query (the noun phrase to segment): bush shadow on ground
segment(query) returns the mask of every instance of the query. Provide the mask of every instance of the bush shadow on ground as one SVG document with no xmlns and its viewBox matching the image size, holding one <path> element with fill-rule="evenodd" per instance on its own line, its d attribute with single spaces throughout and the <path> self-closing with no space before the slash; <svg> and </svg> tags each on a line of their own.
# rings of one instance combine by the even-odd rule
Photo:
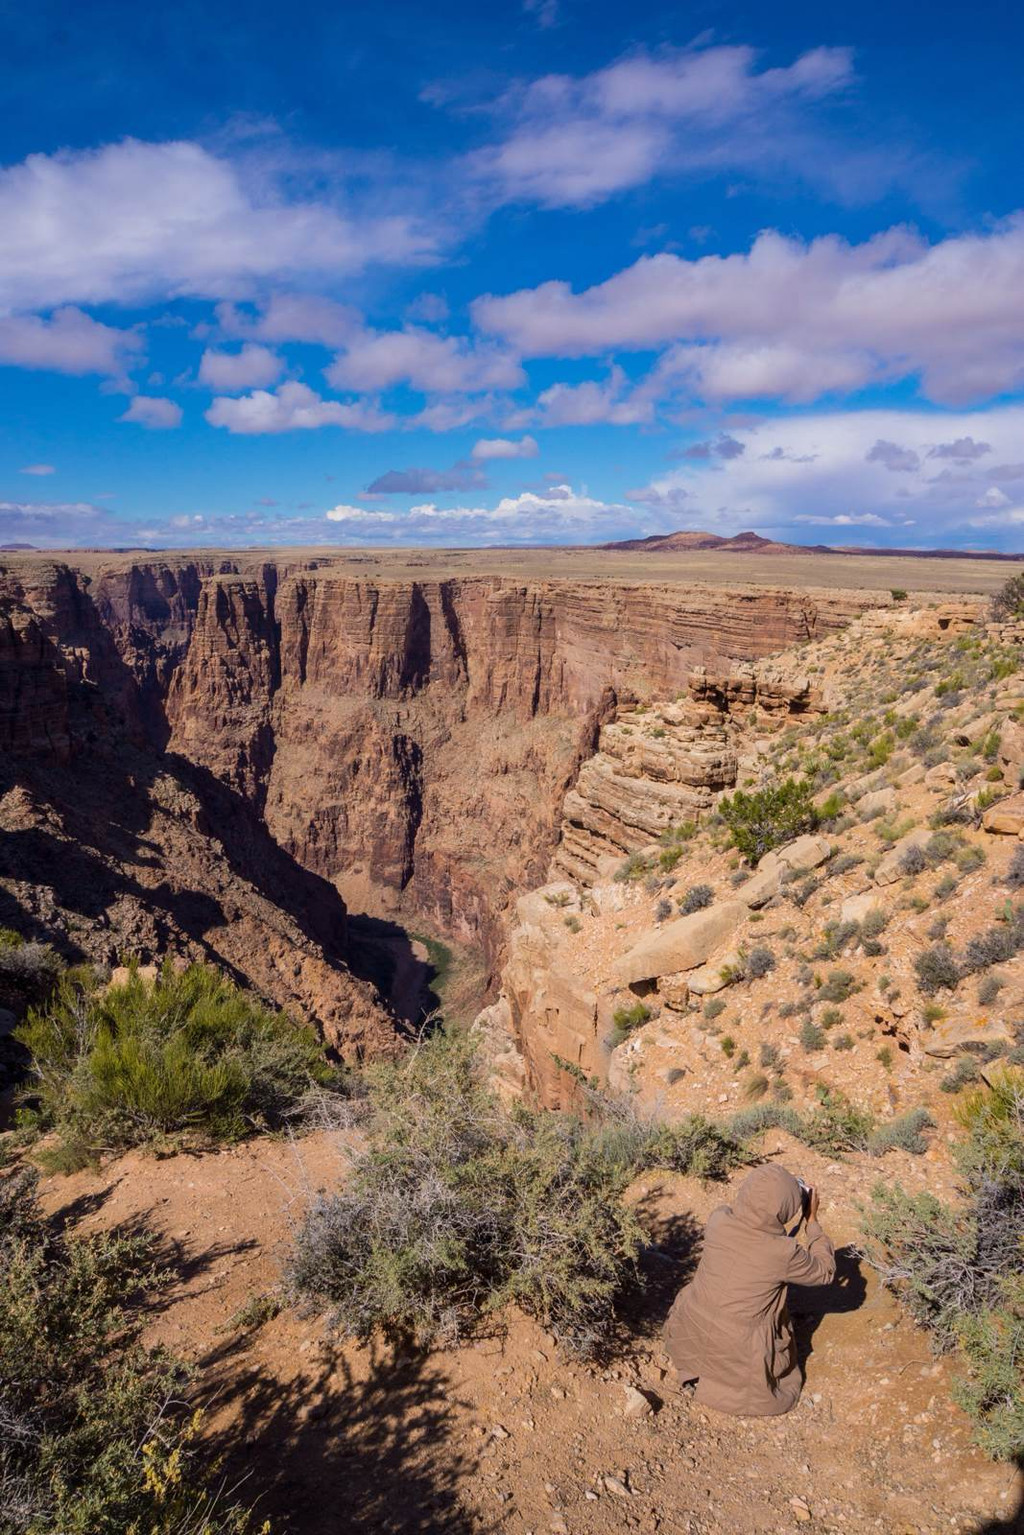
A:
<svg viewBox="0 0 1024 1535">
<path fill-rule="evenodd" d="M 831 1284 L 818 1286 L 790 1286 L 788 1303 L 796 1340 L 798 1361 L 801 1369 L 805 1374 L 807 1362 L 813 1351 L 813 1337 L 825 1316 L 831 1313 L 846 1313 L 858 1310 L 867 1297 L 867 1282 L 863 1273 L 859 1254 L 852 1245 L 837 1249 L 835 1254 L 836 1268 L 835 1276 Z"/>
<path fill-rule="evenodd" d="M 388 1535 L 484 1535 L 496 1526 L 461 1505 L 459 1485 L 477 1470 L 477 1455 L 460 1443 L 451 1382 L 437 1369 L 426 1349 L 396 1350 L 378 1343 L 352 1357 L 334 1348 L 316 1356 L 307 1373 L 286 1380 L 265 1368 L 249 1340 L 236 1338 L 211 1351 L 200 1362 L 203 1390 L 214 1421 L 227 1410 L 231 1417 L 207 1436 L 214 1454 L 222 1459 L 225 1482 L 269 1520 L 276 1535 L 335 1535 L 344 1530 L 363 1530 Z"/>
</svg>

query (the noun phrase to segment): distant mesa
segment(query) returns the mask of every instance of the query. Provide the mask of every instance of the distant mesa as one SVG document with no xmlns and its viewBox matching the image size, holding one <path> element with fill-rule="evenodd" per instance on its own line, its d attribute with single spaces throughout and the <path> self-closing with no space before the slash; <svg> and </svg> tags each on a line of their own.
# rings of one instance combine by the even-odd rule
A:
<svg viewBox="0 0 1024 1535">
<path fill-rule="evenodd" d="M 0 544 L 0 552 L 14 552 L 23 551 L 36 552 L 36 546 L 23 542 L 12 542 L 8 543 Z"/>
<path fill-rule="evenodd" d="M 750 530 L 727 537 L 700 530 L 681 530 L 675 532 L 607 543 L 597 546 L 604 550 L 616 552 L 674 553 L 690 551 L 712 551 L 724 553 L 754 553 L 762 555 L 800 555 L 823 554 L 841 556 L 944 559 L 978 559 L 1020 562 L 1024 557 L 1023 553 L 973 549 L 892 548 L 881 546 L 832 546 L 824 544 L 804 545 L 767 539 Z"/>
</svg>

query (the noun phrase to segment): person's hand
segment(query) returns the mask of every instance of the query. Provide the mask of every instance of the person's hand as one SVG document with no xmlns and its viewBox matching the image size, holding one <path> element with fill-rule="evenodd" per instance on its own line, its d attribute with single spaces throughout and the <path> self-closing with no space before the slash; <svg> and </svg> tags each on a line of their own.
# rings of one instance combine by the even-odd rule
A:
<svg viewBox="0 0 1024 1535">
<path fill-rule="evenodd" d="M 819 1204 L 819 1193 L 817 1188 L 813 1186 L 809 1190 L 808 1205 L 808 1221 L 813 1221 L 817 1219 Z"/>
</svg>

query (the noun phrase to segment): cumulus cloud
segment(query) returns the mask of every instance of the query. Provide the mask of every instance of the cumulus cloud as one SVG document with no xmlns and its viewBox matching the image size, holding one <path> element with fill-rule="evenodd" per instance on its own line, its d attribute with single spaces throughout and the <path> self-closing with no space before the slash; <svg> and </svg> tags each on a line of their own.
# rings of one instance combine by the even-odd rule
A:
<svg viewBox="0 0 1024 1535">
<path fill-rule="evenodd" d="M 301 293 L 277 293 L 272 295 L 257 313 L 230 302 L 219 303 L 215 311 L 220 332 L 230 338 L 253 338 L 274 343 L 296 342 L 318 345 L 332 349 L 342 346 L 362 328 L 362 316 L 357 309 L 320 295 Z"/>
<path fill-rule="evenodd" d="M 206 420 L 215 427 L 222 427 L 237 435 L 276 434 L 294 430 L 308 430 L 331 425 L 364 432 L 386 431 L 396 427 L 395 418 L 370 401 L 348 403 L 324 398 L 303 383 L 287 382 L 273 391 L 257 390 L 237 398 L 218 396 L 205 413 Z"/>
<path fill-rule="evenodd" d="M 991 445 L 985 442 L 977 442 L 969 435 L 950 442 L 941 443 L 930 448 L 927 456 L 931 458 L 950 459 L 957 463 L 970 463 L 991 452 Z"/>
<path fill-rule="evenodd" d="M 574 385 L 556 383 L 540 393 L 535 409 L 525 413 L 526 418 L 546 427 L 601 424 L 632 425 L 653 420 L 655 404 L 651 398 L 630 389 L 624 370 L 613 366 L 605 382 L 587 381 Z"/>
<path fill-rule="evenodd" d="M 82 543 L 96 542 L 111 531 L 106 509 L 87 502 L 34 502 L 0 501 L 0 543 L 29 542 L 48 548 L 72 547 Z"/>
<path fill-rule="evenodd" d="M 518 441 L 506 438 L 481 439 L 476 442 L 471 453 L 472 458 L 479 461 L 529 459 L 537 457 L 539 452 L 538 444 L 532 436 L 525 435 Z"/>
<path fill-rule="evenodd" d="M 183 413 L 179 405 L 167 398 L 136 395 L 132 399 L 125 413 L 118 420 L 138 424 L 149 429 L 161 430 L 177 428 L 181 425 Z"/>
<path fill-rule="evenodd" d="M 889 541 L 954 546 L 964 543 L 964 529 L 997 526 L 991 519 L 1012 514 L 1024 501 L 1024 465 L 1020 480 L 1000 487 L 977 462 L 936 475 L 928 454 L 936 440 L 935 412 L 895 409 L 805 413 L 732 430 L 747 451 L 730 459 L 690 458 L 630 494 L 630 499 L 652 510 L 665 524 L 673 513 L 691 527 L 707 527 L 732 532 L 748 525 L 780 535 L 807 526 L 890 529 Z M 994 455 L 1008 456 L 1024 431 L 1024 405 L 999 407 L 944 419 L 950 441 L 969 436 L 989 444 Z"/>
<path fill-rule="evenodd" d="M 709 461 L 713 458 L 729 460 L 741 456 L 745 452 L 746 444 L 725 433 L 721 433 L 716 440 L 699 441 L 684 448 L 679 456 L 685 460 Z"/>
<path fill-rule="evenodd" d="M 73 375 L 98 374 L 118 377 L 139 358 L 143 350 L 143 337 L 136 331 L 116 328 L 100 323 L 75 306 L 58 309 L 48 318 L 37 315 L 11 315 L 0 318 L 0 363 L 24 368 L 49 370 Z M 0 266 L 3 261 L 4 240 L 0 240 Z"/>
<path fill-rule="evenodd" d="M 665 52 L 654 55 L 641 50 L 587 76 L 547 75 L 505 93 L 492 107 L 502 130 L 497 140 L 469 157 L 468 169 L 493 196 L 555 208 L 592 206 L 661 174 L 745 170 L 775 174 L 785 168 L 835 188 L 852 157 L 824 154 L 799 126 L 810 105 L 842 90 L 853 78 L 850 52 L 841 48 L 817 48 L 785 67 L 759 70 L 755 50 L 738 45 Z"/>
<path fill-rule="evenodd" d="M 637 350 L 668 347 L 656 371 L 658 390 L 676 388 L 713 400 L 773 397 L 804 404 L 825 393 L 846 393 L 874 383 L 919 376 L 921 390 L 933 400 L 956 406 L 1011 390 L 1024 383 L 1024 216 L 1017 216 L 992 233 L 954 236 L 931 245 L 902 229 L 893 229 L 856 246 L 831 235 L 806 244 L 770 231 L 759 236 L 748 253 L 687 259 L 670 253 L 644 257 L 606 281 L 576 294 L 565 282 L 551 282 L 503 296 L 485 295 L 472 305 L 476 324 L 526 357 L 599 355 L 610 349 Z"/>
<path fill-rule="evenodd" d="M 368 330 L 351 338 L 346 349 L 324 373 L 331 387 L 362 392 L 378 392 L 402 383 L 429 394 L 453 394 L 517 388 L 527 381 L 518 360 L 502 348 L 486 343 L 476 344 L 463 337 L 447 337 L 421 328 L 407 327 L 401 330 L 376 332 Z"/>
<path fill-rule="evenodd" d="M 323 199 L 292 195 L 286 178 L 275 177 L 273 164 L 249 169 L 190 141 L 148 143 L 129 138 L 100 148 L 33 155 L 0 171 L 0 305 L 21 311 L 72 303 L 128 303 L 176 295 L 230 297 L 269 280 L 312 274 L 337 276 L 379 263 L 414 263 L 434 254 L 434 239 L 405 214 L 356 216 Z"/>
<path fill-rule="evenodd" d="M 448 470 L 435 470 L 427 468 L 412 468 L 405 470 L 390 470 L 377 478 L 368 486 L 366 494 L 371 496 L 397 494 L 436 494 L 440 492 L 463 490 L 486 484 L 486 480 L 480 471 L 468 466 L 456 466 Z"/>
<path fill-rule="evenodd" d="M 282 359 L 272 351 L 261 345 L 246 342 L 237 353 L 207 349 L 203 354 L 198 373 L 199 383 L 214 390 L 240 392 L 247 389 L 265 387 L 277 381 L 283 369 Z"/>
<path fill-rule="evenodd" d="M 867 462 L 879 464 L 891 472 L 909 473 L 918 469 L 920 464 L 919 456 L 914 450 L 883 439 L 877 439 L 865 456 Z"/>
<path fill-rule="evenodd" d="M 54 465 L 42 463 L 27 465 L 21 468 L 19 472 L 23 474 L 34 476 L 48 476 L 54 474 L 56 470 Z"/>
<path fill-rule="evenodd" d="M 325 514 L 348 543 L 401 541 L 405 543 L 440 544 L 459 542 L 514 544 L 599 541 L 624 535 L 635 527 L 636 514 L 624 505 L 602 501 L 574 489 L 570 484 L 558 484 L 541 493 L 529 491 L 500 499 L 494 507 L 468 506 L 442 507 L 431 501 L 413 505 L 407 511 L 340 505 Z"/>
</svg>

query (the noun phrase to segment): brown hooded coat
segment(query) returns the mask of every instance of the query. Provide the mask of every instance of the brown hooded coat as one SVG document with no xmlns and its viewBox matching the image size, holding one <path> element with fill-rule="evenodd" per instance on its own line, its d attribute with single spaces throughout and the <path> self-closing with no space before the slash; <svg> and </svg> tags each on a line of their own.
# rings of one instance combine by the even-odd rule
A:
<svg viewBox="0 0 1024 1535">
<path fill-rule="evenodd" d="M 708 1219 L 701 1259 L 693 1280 L 678 1293 L 666 1324 L 665 1345 L 682 1382 L 697 1379 L 696 1401 L 737 1416 L 779 1415 L 790 1410 L 799 1398 L 802 1381 L 786 1300 L 788 1283 L 823 1285 L 831 1282 L 835 1274 L 834 1247 L 816 1220 L 808 1221 L 806 1249 L 786 1234 L 801 1209 L 801 1191 L 796 1179 L 781 1166 L 763 1165 L 751 1172 L 742 1182 L 732 1206 L 719 1206 Z"/>
</svg>

